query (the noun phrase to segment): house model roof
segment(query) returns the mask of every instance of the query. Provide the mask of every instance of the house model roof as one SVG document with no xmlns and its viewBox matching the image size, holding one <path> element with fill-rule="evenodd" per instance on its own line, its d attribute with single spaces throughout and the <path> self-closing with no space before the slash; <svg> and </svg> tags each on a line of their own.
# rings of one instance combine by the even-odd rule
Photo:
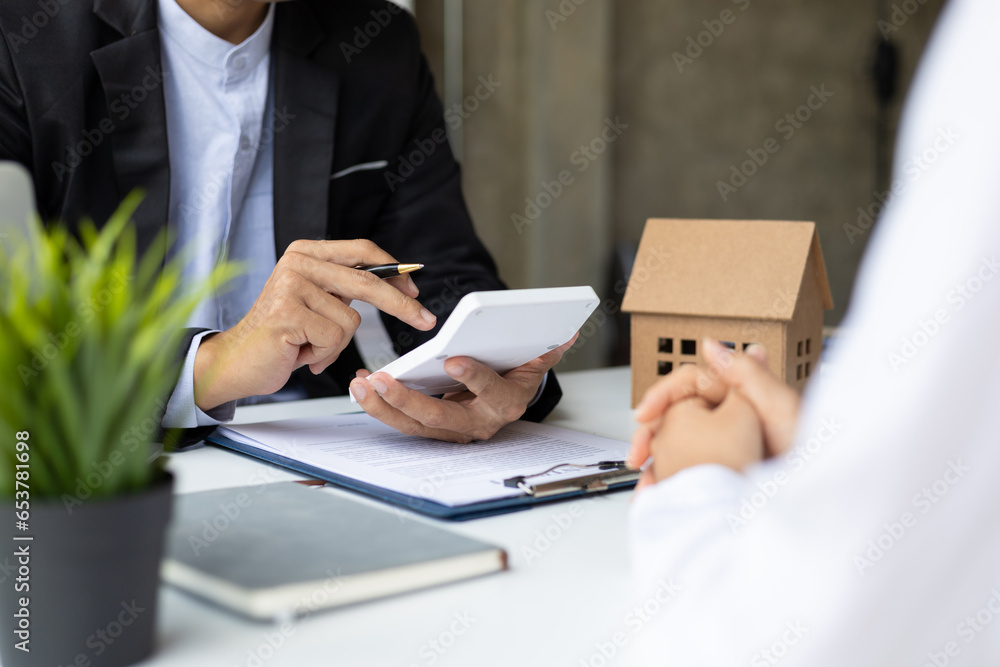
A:
<svg viewBox="0 0 1000 667">
<path fill-rule="evenodd" d="M 832 299 L 815 225 L 811 222 L 653 219 L 646 223 L 623 302 L 623 309 L 629 312 L 758 319 L 791 320 L 810 256 L 825 309 L 832 309 Z"/>
</svg>

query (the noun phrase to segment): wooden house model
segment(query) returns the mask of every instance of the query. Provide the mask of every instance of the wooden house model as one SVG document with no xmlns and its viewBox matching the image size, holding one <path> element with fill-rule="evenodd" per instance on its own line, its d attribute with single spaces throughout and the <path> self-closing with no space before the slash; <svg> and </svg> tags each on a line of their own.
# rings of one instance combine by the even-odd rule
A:
<svg viewBox="0 0 1000 667">
<path fill-rule="evenodd" d="M 771 370 L 800 391 L 816 372 L 822 348 L 823 310 L 832 308 L 832 298 L 815 224 L 811 222 L 651 219 L 645 226 L 623 301 L 623 310 L 631 314 L 632 404 L 633 408 L 652 384 L 681 365 L 700 362 L 698 355 L 702 338 L 714 338 L 739 351 L 754 343 L 765 345 Z"/>
</svg>

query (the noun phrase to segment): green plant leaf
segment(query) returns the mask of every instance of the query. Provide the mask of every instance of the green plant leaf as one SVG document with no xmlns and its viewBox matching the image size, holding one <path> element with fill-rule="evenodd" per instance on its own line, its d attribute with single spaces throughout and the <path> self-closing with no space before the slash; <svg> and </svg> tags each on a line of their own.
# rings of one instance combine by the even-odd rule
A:
<svg viewBox="0 0 1000 667">
<path fill-rule="evenodd" d="M 179 372 L 181 332 L 198 302 L 213 290 L 221 291 L 241 267 L 223 261 L 202 285 L 185 285 L 183 270 L 188 253 L 178 248 L 164 264 L 162 251 L 170 246 L 168 232 L 161 232 L 144 257 L 137 257 L 135 231 L 130 219 L 143 197 L 138 192 L 130 194 L 100 230 L 89 220 L 78 224 L 75 237 L 60 224 L 44 228 L 37 222 L 27 243 L 0 245 L 0 279 L 7 288 L 0 296 L 0 389 L 6 396 L 0 403 L 0 427 L 10 432 L 28 429 L 31 433 L 32 497 L 74 496 L 83 481 L 88 497 L 107 497 L 141 490 L 151 483 L 163 464 L 149 461 L 150 442 L 155 438 L 160 419 Z M 0 496 L 13 495 L 14 451 L 0 451 Z M 93 489 L 88 482 L 100 478 Z"/>
</svg>

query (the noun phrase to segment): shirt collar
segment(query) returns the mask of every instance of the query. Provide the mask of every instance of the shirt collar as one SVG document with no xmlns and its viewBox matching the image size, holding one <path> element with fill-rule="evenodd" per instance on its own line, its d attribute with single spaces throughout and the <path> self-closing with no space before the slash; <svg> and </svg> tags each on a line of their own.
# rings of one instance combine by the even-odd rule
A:
<svg viewBox="0 0 1000 667">
<path fill-rule="evenodd" d="M 221 70 L 234 67 L 240 71 L 251 73 L 269 53 L 274 24 L 275 5 L 270 3 L 265 19 L 256 32 L 237 46 L 214 35 L 198 23 L 179 6 L 176 0 L 158 0 L 159 29 L 189 55 L 209 67 Z"/>
</svg>

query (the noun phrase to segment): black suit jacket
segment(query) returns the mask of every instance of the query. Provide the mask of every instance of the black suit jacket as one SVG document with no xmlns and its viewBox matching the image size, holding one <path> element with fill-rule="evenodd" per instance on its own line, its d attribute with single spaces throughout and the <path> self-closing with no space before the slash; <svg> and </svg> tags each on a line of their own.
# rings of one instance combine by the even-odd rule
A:
<svg viewBox="0 0 1000 667">
<path fill-rule="evenodd" d="M 476 236 L 460 190 L 460 172 L 445 139 L 444 117 L 411 15 L 390 4 L 371 0 L 299 0 L 277 4 L 271 53 L 275 94 L 274 143 L 274 241 L 277 257 L 296 239 L 370 239 L 402 261 L 422 261 L 428 266 L 413 276 L 421 292 L 420 300 L 443 321 L 461 296 L 471 291 L 503 288 L 492 259 Z M 32 171 L 39 209 L 45 219 L 59 219 L 72 226 L 85 215 L 101 224 L 133 188 L 143 188 L 147 196 L 134 216 L 140 250 L 167 254 L 167 247 L 152 247 L 159 231 L 168 223 L 170 173 L 156 0 L 53 0 L 50 12 L 39 15 L 38 0 L 4 0 L 0 7 L 0 159 L 18 160 Z M 295 374 L 312 396 L 342 395 L 362 362 L 353 342 L 326 372 L 316 378 L 303 368 Z M 383 316 L 397 352 L 404 353 L 433 336 Z M 540 421 L 557 403 L 561 393 L 551 373 L 544 394 L 524 417 Z M 331 177 L 353 166 L 383 161 L 389 166 Z"/>
</svg>

